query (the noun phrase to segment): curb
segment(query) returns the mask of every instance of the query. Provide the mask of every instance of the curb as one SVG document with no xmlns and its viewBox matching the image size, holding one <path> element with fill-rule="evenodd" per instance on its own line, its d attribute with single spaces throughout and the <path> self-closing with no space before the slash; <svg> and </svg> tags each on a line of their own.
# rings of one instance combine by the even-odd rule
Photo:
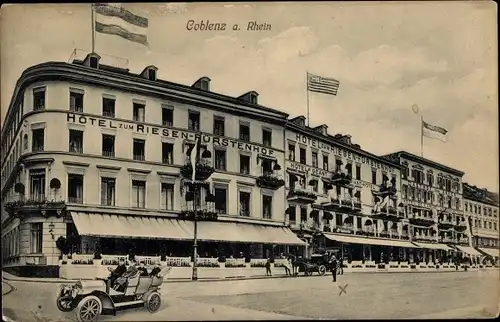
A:
<svg viewBox="0 0 500 322">
<path fill-rule="evenodd" d="M 8 286 L 9 288 L 9 290 L 4 293 L 2 290 L 2 296 L 5 296 L 16 290 L 16 288 L 7 282 L 2 279 L 2 283 Z"/>
</svg>

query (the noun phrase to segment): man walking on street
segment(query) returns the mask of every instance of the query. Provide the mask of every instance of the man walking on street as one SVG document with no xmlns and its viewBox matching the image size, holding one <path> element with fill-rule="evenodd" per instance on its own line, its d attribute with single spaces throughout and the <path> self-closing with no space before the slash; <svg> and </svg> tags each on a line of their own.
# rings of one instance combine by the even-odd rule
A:
<svg viewBox="0 0 500 322">
<path fill-rule="evenodd" d="M 339 268 L 339 275 L 343 275 L 343 259 L 342 255 L 339 259 L 339 264 L 338 262 Z"/>
<path fill-rule="evenodd" d="M 333 280 L 332 282 L 336 282 L 337 274 L 337 267 L 338 263 L 336 258 L 333 254 L 330 260 L 330 264 Z"/>
</svg>

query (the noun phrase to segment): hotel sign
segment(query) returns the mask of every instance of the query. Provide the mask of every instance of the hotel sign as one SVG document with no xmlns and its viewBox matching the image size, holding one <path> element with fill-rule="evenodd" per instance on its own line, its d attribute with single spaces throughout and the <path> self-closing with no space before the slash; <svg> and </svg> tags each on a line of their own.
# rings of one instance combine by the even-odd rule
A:
<svg viewBox="0 0 500 322">
<path fill-rule="evenodd" d="M 67 122 L 70 123 L 95 126 L 120 130 L 128 130 L 139 133 L 156 135 L 169 138 L 188 140 L 196 140 L 200 135 L 194 132 L 173 129 L 165 127 L 154 126 L 132 123 L 128 123 L 120 121 L 90 117 L 68 113 L 67 116 Z M 235 148 L 245 151 L 256 152 L 260 154 L 271 156 L 275 151 L 269 148 L 258 146 L 250 143 L 238 141 L 232 139 L 205 134 L 202 134 L 202 143 L 212 143 L 216 145 Z"/>
<path fill-rule="evenodd" d="M 298 143 L 302 143 L 329 153 L 332 153 L 337 156 L 346 158 L 355 162 L 363 164 L 368 164 L 372 167 L 381 169 L 388 172 L 393 172 L 397 169 L 395 168 L 379 162 L 368 157 L 355 154 L 350 151 L 331 145 L 330 145 L 300 134 L 296 134 L 296 140 Z"/>
<path fill-rule="evenodd" d="M 290 161 L 287 161 L 287 168 L 297 171 L 310 174 L 311 175 L 318 176 L 322 178 L 329 178 L 331 175 L 331 173 L 325 170 L 313 167 L 299 163 Z"/>
</svg>

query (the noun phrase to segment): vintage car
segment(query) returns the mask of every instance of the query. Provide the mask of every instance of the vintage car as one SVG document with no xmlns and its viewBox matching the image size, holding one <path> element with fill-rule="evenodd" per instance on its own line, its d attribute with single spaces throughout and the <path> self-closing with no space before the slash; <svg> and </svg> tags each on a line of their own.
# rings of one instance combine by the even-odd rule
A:
<svg viewBox="0 0 500 322">
<path fill-rule="evenodd" d="M 297 260 L 298 267 L 300 272 L 304 272 L 304 276 L 311 276 L 314 272 L 318 272 L 318 274 L 322 276 L 326 274 L 327 271 L 331 271 L 331 265 L 329 259 L 331 255 L 328 252 L 323 254 L 311 254 L 309 260 L 303 259 Z M 340 264 L 337 267 L 337 274 L 340 270 Z"/>
<path fill-rule="evenodd" d="M 120 310 L 145 306 L 150 313 L 154 313 L 159 310 L 161 304 L 160 287 L 162 285 L 164 276 L 170 271 L 171 267 L 165 267 L 157 274 L 153 276 L 140 276 L 140 272 L 128 278 L 124 291 L 117 291 L 111 287 L 108 278 L 96 278 L 95 280 L 79 281 L 74 284 L 62 284 L 57 299 L 57 306 L 60 311 L 67 312 L 74 311 L 78 321 L 83 322 L 97 321 L 99 315 L 115 315 Z"/>
</svg>

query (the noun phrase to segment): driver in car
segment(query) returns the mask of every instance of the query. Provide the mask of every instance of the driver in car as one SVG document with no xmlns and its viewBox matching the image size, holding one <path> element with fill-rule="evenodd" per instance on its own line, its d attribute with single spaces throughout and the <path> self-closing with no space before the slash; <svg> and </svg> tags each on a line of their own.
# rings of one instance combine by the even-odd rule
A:
<svg viewBox="0 0 500 322">
<path fill-rule="evenodd" d="M 127 270 L 125 263 L 125 259 L 123 258 L 119 258 L 118 265 L 114 270 L 110 267 L 108 267 L 108 269 L 111 273 L 109 278 L 110 284 L 112 287 L 117 278 L 118 278 L 124 274 Z"/>
</svg>

